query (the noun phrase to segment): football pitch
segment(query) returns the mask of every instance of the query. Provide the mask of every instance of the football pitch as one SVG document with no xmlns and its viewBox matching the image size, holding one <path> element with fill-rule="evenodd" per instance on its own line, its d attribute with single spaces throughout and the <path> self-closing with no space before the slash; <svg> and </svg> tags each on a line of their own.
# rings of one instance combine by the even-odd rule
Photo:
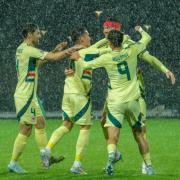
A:
<svg viewBox="0 0 180 180">
<path fill-rule="evenodd" d="M 118 146 L 123 155 L 123 161 L 118 162 L 115 166 L 115 170 L 114 175 L 110 177 L 102 173 L 102 170 L 106 163 L 107 155 L 106 147 L 99 121 L 95 119 L 91 131 L 89 144 L 86 150 L 86 153 L 83 165 L 88 174 L 86 175 L 74 175 L 69 172 L 69 170 L 74 160 L 76 140 L 77 139 L 79 127 L 75 126 L 71 133 L 63 137 L 63 138 L 52 151 L 54 156 L 65 155 L 65 160 L 56 165 L 51 166 L 49 170 L 42 170 L 39 155 L 39 151 L 36 145 L 34 137 L 34 131 L 32 132 L 32 136 L 30 137 L 26 147 L 20 159 L 20 163 L 28 172 L 26 175 L 19 175 L 7 172 L 7 165 L 10 159 L 15 138 L 18 132 L 18 124 L 16 120 L 0 120 L 0 179 L 20 179 L 31 180 L 50 179 L 71 180 L 69 179 L 83 180 L 110 179 L 117 180 L 121 179 L 125 180 L 134 179 L 138 180 L 155 179 L 169 180 L 180 179 L 180 119 L 151 119 L 147 121 L 148 134 L 148 138 L 150 146 L 151 156 L 153 164 L 156 174 L 152 176 L 141 175 L 141 157 L 139 154 L 138 148 L 133 138 L 131 130 L 126 122 L 125 122 L 121 131 L 120 140 Z M 47 127 L 48 139 L 55 128 L 56 129 L 63 121 L 58 120 L 51 120 L 47 119 Z"/>
</svg>

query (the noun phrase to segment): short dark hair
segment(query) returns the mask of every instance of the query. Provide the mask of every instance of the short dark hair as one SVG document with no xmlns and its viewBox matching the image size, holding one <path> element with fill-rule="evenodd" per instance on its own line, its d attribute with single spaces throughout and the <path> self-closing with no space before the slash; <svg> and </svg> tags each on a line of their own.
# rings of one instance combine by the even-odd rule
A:
<svg viewBox="0 0 180 180">
<path fill-rule="evenodd" d="M 123 41 L 123 33 L 117 30 L 111 30 L 108 35 L 107 39 L 114 45 L 112 46 L 119 47 L 120 47 Z"/>
<path fill-rule="evenodd" d="M 38 25 L 32 23 L 28 23 L 23 27 L 22 34 L 23 38 L 27 38 L 28 33 L 33 33 L 38 29 L 39 29 Z"/>
<path fill-rule="evenodd" d="M 81 28 L 77 28 L 73 30 L 71 34 L 71 38 L 74 44 L 75 43 L 79 40 L 80 37 L 86 33 L 87 33 L 87 29 L 84 27 L 79 27 Z"/>
</svg>

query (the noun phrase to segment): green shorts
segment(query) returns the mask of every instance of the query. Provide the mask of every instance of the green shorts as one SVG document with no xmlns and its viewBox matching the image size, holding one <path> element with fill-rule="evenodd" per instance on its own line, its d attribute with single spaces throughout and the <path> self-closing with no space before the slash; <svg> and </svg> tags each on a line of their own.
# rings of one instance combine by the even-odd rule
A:
<svg viewBox="0 0 180 180">
<path fill-rule="evenodd" d="M 21 122 L 19 123 L 32 124 L 36 124 L 37 122 L 37 117 L 43 116 L 44 118 L 45 116 L 45 112 L 43 107 L 38 97 L 36 96 L 35 98 L 34 96 L 29 98 L 17 97 L 14 98 L 15 102 L 16 111 L 18 120 Z"/>
<path fill-rule="evenodd" d="M 77 94 L 64 94 L 62 104 L 63 116 L 63 120 L 69 120 L 73 121 L 73 123 L 80 125 L 92 125 L 91 114 L 91 104 L 90 99 L 88 96 Z"/>
</svg>

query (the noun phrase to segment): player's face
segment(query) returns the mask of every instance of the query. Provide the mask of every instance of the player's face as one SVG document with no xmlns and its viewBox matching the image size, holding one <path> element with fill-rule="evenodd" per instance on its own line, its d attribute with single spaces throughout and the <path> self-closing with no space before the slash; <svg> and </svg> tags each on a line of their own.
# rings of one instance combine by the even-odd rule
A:
<svg viewBox="0 0 180 180">
<path fill-rule="evenodd" d="M 115 30 L 114 29 L 113 27 L 108 27 L 104 26 L 103 33 L 106 39 L 108 35 L 111 30 Z"/>
<path fill-rule="evenodd" d="M 33 32 L 31 37 L 32 39 L 32 43 L 36 45 L 40 43 L 39 42 L 42 37 L 42 35 L 39 29 L 37 29 L 34 33 Z"/>
<path fill-rule="evenodd" d="M 81 38 L 81 44 L 85 46 L 85 47 L 89 47 L 91 45 L 90 41 L 91 39 L 88 32 L 84 33 L 84 34 Z"/>
</svg>

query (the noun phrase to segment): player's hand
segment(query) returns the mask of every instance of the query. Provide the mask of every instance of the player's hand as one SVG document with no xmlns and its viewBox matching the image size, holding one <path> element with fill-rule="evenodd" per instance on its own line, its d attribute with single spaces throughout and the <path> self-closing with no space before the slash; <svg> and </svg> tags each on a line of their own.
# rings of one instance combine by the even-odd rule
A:
<svg viewBox="0 0 180 180">
<path fill-rule="evenodd" d="M 85 48 L 83 45 L 76 45 L 72 47 L 73 49 L 77 51 L 78 50 Z"/>
<path fill-rule="evenodd" d="M 76 51 L 72 48 L 71 48 L 64 50 L 67 57 L 68 55 L 68 57 L 72 55 L 73 51 L 74 52 Z"/>
<path fill-rule="evenodd" d="M 78 60 L 80 57 L 80 56 L 78 51 L 74 52 L 73 52 L 70 57 L 70 59 L 74 60 Z"/>
<path fill-rule="evenodd" d="M 141 26 L 135 26 L 135 31 L 140 32 L 140 34 L 143 30 Z"/>
<path fill-rule="evenodd" d="M 66 68 L 64 72 L 66 76 L 73 76 L 74 74 L 74 70 L 70 68 Z"/>
<path fill-rule="evenodd" d="M 169 72 L 166 72 L 166 76 L 169 80 L 170 78 L 170 80 L 172 84 L 173 85 L 174 85 L 176 80 L 174 75 L 171 71 L 167 71 Z"/>
<path fill-rule="evenodd" d="M 67 47 L 67 42 L 62 42 L 57 45 L 56 46 L 54 50 L 53 49 L 54 52 L 61 51 Z"/>
</svg>

